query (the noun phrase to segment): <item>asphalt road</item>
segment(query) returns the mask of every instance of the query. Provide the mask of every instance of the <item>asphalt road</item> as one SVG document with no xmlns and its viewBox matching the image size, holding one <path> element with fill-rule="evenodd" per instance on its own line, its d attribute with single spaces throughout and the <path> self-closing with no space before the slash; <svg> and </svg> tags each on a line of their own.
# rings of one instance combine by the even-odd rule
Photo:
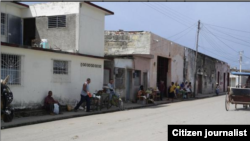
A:
<svg viewBox="0 0 250 141">
<path fill-rule="evenodd" d="M 221 96 L 203 99 L 173 103 L 138 109 L 104 114 L 81 117 L 33 125 L 20 127 L 1 130 L 1 141 L 69 141 L 73 140 L 86 141 L 155 141 L 162 141 L 167 140 L 167 128 L 168 124 L 250 124 L 250 109 L 244 110 L 240 104 L 237 111 L 234 109 L 234 105 L 230 105 L 230 111 L 225 111 L 225 95 Z"/>
</svg>

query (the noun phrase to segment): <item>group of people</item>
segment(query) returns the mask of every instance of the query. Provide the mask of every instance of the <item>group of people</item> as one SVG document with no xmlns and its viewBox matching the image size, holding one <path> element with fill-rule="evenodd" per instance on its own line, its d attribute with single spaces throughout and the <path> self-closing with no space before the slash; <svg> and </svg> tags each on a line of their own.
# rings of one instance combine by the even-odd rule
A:
<svg viewBox="0 0 250 141">
<path fill-rule="evenodd" d="M 80 96 L 81 96 L 81 98 L 77 105 L 74 107 L 74 111 L 77 111 L 84 101 L 86 101 L 87 110 L 85 111 L 89 112 L 90 110 L 90 101 L 91 93 L 89 91 L 89 85 L 91 81 L 91 80 L 89 77 L 86 82 L 83 85 Z M 52 96 L 52 91 L 49 91 L 47 96 L 44 101 L 44 106 L 45 110 L 46 110 L 52 115 L 56 114 L 55 113 L 54 111 L 55 105 L 58 105 L 59 107 L 59 114 L 62 114 L 61 108 L 62 106 L 58 101 L 54 100 L 54 98 Z"/>
<path fill-rule="evenodd" d="M 77 112 L 77 111 L 84 101 L 86 101 L 86 105 L 87 109 L 86 112 L 90 112 L 90 98 L 92 94 L 89 91 L 89 85 L 91 81 L 89 77 L 86 82 L 83 85 L 83 87 L 81 93 L 81 99 L 78 103 L 74 109 L 75 112 Z M 110 79 L 109 84 L 108 82 L 108 87 L 106 91 L 107 94 L 108 92 L 109 96 L 109 101 L 110 99 L 113 103 L 112 98 L 114 96 L 118 97 L 116 98 L 119 99 L 119 95 L 115 92 L 113 82 L 114 82 L 113 79 Z"/>
<path fill-rule="evenodd" d="M 90 112 L 90 107 L 92 94 L 90 92 L 89 86 L 91 82 L 91 80 L 89 77 L 83 84 L 80 95 L 81 97 L 80 101 L 77 104 L 74 108 L 74 111 L 77 112 L 79 108 L 83 103 L 85 100 L 86 102 L 86 108 L 87 106 L 86 112 Z M 44 108 L 52 115 L 54 115 L 55 104 L 59 106 L 60 115 L 61 113 L 62 115 L 61 109 L 62 105 L 52 97 L 52 91 L 49 91 L 47 96 L 44 101 Z M 117 96 L 119 100 L 119 95 L 115 92 L 113 83 L 113 79 L 110 79 L 108 86 L 108 88 L 106 92 L 107 93 L 111 96 L 109 98 L 111 101 L 113 96 Z"/>
<path fill-rule="evenodd" d="M 177 83 L 172 82 L 170 87 L 169 88 L 169 100 L 170 98 L 172 102 L 175 97 L 176 99 L 179 94 L 182 94 L 183 99 L 184 98 L 188 98 L 188 94 L 189 96 L 192 92 L 192 87 L 191 82 L 187 82 L 186 80 L 185 84 L 183 81 L 180 85 L 176 82 Z"/>
<path fill-rule="evenodd" d="M 178 94 L 182 94 L 183 98 L 188 98 L 188 95 L 192 93 L 192 87 L 191 82 L 187 82 L 186 80 L 185 84 L 183 81 L 180 86 L 178 83 L 176 83 L 172 82 L 171 85 L 168 90 L 169 90 L 169 94 L 168 98 L 172 100 L 171 101 L 173 101 L 173 99 L 177 97 Z M 85 111 L 90 112 L 90 98 L 92 95 L 89 90 L 89 84 L 91 83 L 91 79 L 89 77 L 83 84 L 80 96 L 81 96 L 81 98 L 77 105 L 74 107 L 74 111 L 77 111 L 84 101 L 86 101 L 87 110 Z M 49 111 L 49 112 L 52 116 L 54 113 L 55 104 L 57 104 L 59 107 L 59 113 L 62 114 L 61 109 L 62 105 L 57 101 L 53 99 L 52 95 L 52 91 L 49 91 L 47 96 L 44 101 L 44 108 Z M 110 94 L 110 101 L 114 95 L 115 96 L 119 98 L 119 95 L 116 93 L 115 92 L 113 83 L 113 79 L 110 79 L 108 86 L 107 93 Z M 162 101 L 165 90 L 165 86 L 164 81 L 161 81 L 159 85 L 160 97 L 160 101 L 161 99 Z M 145 93 L 144 89 L 142 84 L 138 93 L 139 96 L 146 96 L 146 91 Z M 249 76 L 246 82 L 245 88 L 250 88 L 250 76 Z M 219 85 L 217 82 L 215 91 L 217 96 L 218 94 L 219 96 Z"/>
</svg>

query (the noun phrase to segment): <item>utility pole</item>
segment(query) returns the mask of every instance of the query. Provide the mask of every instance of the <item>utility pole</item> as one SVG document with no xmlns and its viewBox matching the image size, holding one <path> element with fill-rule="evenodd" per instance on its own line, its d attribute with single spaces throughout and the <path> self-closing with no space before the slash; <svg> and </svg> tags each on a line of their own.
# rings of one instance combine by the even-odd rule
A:
<svg viewBox="0 0 250 141">
<path fill-rule="evenodd" d="M 241 71 L 242 59 L 242 55 L 244 52 L 245 51 L 241 51 L 239 52 L 240 56 L 239 62 L 240 64 L 240 73 Z M 241 77 L 240 75 L 240 81 L 239 86 L 241 89 Z"/>
<path fill-rule="evenodd" d="M 197 72 L 197 63 L 198 49 L 199 34 L 200 28 L 200 19 L 198 22 L 197 36 L 196 47 L 196 53 L 195 64 L 195 68 L 194 83 L 194 96 L 195 98 L 197 94 L 196 93 L 196 86 Z"/>
</svg>

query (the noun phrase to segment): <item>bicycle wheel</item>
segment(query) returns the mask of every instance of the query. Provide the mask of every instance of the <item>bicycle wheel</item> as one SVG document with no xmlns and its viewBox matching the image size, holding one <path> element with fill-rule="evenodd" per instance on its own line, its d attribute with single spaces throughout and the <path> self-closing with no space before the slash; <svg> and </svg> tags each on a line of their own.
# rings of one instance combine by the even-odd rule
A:
<svg viewBox="0 0 250 141">
<path fill-rule="evenodd" d="M 105 101 L 105 105 L 107 109 L 110 109 L 112 105 L 110 99 L 109 101 L 109 96 L 107 96 L 104 101 Z"/>
</svg>

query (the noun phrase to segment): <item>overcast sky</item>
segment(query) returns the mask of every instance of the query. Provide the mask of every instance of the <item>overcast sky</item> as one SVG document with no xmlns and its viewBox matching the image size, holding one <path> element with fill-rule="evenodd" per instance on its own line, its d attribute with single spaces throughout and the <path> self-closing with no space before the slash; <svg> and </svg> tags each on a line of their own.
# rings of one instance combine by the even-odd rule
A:
<svg viewBox="0 0 250 141">
<path fill-rule="evenodd" d="M 105 26 L 105 30 L 118 30 L 120 29 L 128 31 L 149 31 L 187 47 L 194 49 L 196 48 L 196 40 L 198 20 L 201 20 L 201 27 L 199 39 L 199 52 L 200 52 L 229 63 L 230 66 L 239 68 L 239 51 L 244 51 L 242 69 L 250 69 L 250 2 L 170 2 L 98 2 L 94 2 L 98 5 L 114 12 L 115 14 L 111 16 L 106 16 Z M 30 2 L 22 2 L 26 4 L 35 4 Z"/>
</svg>

